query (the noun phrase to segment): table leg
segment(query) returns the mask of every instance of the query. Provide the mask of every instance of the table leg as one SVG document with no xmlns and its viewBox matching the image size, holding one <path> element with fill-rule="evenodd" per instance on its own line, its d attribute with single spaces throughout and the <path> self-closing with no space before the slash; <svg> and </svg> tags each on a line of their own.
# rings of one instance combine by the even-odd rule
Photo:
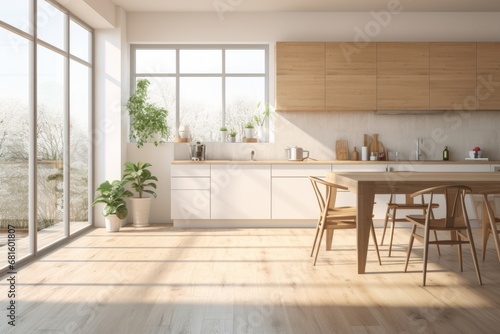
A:
<svg viewBox="0 0 500 334">
<path fill-rule="evenodd" d="M 489 235 L 488 236 L 489 230 L 489 222 L 487 208 L 483 198 L 482 209 L 482 216 L 481 220 L 482 230 L 482 257 L 483 261 L 485 259 L 486 247 L 487 240 Z"/>
<path fill-rule="evenodd" d="M 357 256 L 358 274 L 364 274 L 366 265 L 367 254 L 369 241 L 370 229 L 372 223 L 373 207 L 375 195 L 374 190 L 374 186 L 369 184 L 358 184 L 358 188 L 356 192 L 357 196 Z"/>
</svg>

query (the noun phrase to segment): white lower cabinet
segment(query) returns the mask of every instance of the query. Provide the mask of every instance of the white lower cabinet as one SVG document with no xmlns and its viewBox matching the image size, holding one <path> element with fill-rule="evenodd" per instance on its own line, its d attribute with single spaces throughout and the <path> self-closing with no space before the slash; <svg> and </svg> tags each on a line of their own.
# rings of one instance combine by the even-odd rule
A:
<svg viewBox="0 0 500 334">
<path fill-rule="evenodd" d="M 327 172 L 331 171 L 331 165 L 313 165 L 309 166 L 291 165 L 272 165 L 272 194 L 271 198 L 272 208 L 272 219 L 317 219 L 319 215 L 319 207 L 309 176 L 313 176 L 325 179 Z M 321 192 L 325 187 L 320 187 Z"/>
<path fill-rule="evenodd" d="M 212 165 L 211 176 L 211 219 L 271 219 L 271 165 L 253 165 Z"/>
<path fill-rule="evenodd" d="M 171 172 L 171 219 L 176 220 L 210 219 L 210 165 L 172 165 Z"/>
</svg>

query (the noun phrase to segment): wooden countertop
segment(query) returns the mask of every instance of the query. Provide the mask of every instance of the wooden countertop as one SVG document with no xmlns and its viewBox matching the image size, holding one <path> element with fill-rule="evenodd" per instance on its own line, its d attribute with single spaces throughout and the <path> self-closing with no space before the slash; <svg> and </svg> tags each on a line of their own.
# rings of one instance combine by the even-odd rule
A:
<svg viewBox="0 0 500 334">
<path fill-rule="evenodd" d="M 202 161 L 180 160 L 171 161 L 171 164 L 202 164 L 217 165 L 232 164 L 230 165 L 239 164 L 245 165 L 258 164 L 285 165 L 324 165 L 328 164 L 333 165 L 347 165 L 354 164 L 358 165 L 371 164 L 425 164 L 429 165 L 436 164 L 451 164 L 449 165 L 458 164 L 500 164 L 500 161 L 492 161 L 480 160 L 476 161 L 472 160 L 457 160 L 453 161 L 431 160 L 422 160 L 418 161 L 414 160 L 398 161 L 366 161 L 336 160 L 318 160 L 320 161 L 312 160 L 299 161 L 277 160 L 258 160 L 254 161 L 234 160 L 208 160 Z"/>
</svg>

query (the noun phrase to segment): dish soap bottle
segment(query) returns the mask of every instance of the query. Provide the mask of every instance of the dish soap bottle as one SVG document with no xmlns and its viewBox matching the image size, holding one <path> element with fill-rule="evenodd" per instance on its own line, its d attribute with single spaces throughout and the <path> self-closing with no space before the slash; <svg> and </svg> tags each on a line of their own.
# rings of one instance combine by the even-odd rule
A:
<svg viewBox="0 0 500 334">
<path fill-rule="evenodd" d="M 446 145 L 443 151 L 443 159 L 444 161 L 448 161 L 449 159 L 449 151 L 447 146 Z"/>
</svg>

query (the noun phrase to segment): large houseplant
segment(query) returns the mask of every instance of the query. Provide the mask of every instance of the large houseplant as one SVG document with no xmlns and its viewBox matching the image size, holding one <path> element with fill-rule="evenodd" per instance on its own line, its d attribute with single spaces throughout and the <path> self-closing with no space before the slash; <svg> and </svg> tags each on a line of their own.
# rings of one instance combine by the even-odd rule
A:
<svg viewBox="0 0 500 334">
<path fill-rule="evenodd" d="M 148 88 L 150 84 L 149 80 L 145 79 L 137 80 L 136 92 L 129 97 L 126 107 L 131 117 L 131 138 L 135 140 L 138 148 L 142 147 L 145 143 L 152 142 L 157 146 L 162 140 L 166 140 L 169 134 L 169 128 L 167 122 L 168 111 L 164 108 L 159 107 L 152 103 L 148 102 Z"/>
<path fill-rule="evenodd" d="M 152 175 L 148 168 L 152 166 L 150 163 L 143 163 L 139 162 L 135 164 L 131 162 L 126 162 L 124 171 L 123 180 L 125 182 L 131 182 L 131 188 L 137 193 L 137 197 L 130 198 L 133 222 L 133 226 L 138 227 L 149 226 L 149 216 L 151 201 L 151 197 L 143 197 L 144 193 L 150 194 L 156 198 L 156 192 L 150 188 L 156 189 L 156 183 L 153 181 L 158 181 L 157 177 Z"/>
<path fill-rule="evenodd" d="M 94 200 L 92 204 L 94 206 L 99 203 L 105 204 L 102 213 L 105 218 L 106 228 L 108 232 L 118 232 L 121 226 L 121 221 L 128 216 L 127 204 L 124 198 L 133 196 L 132 192 L 124 188 L 126 181 L 120 180 L 115 180 L 110 183 L 109 181 L 105 181 L 99 185 L 99 186 L 96 190 L 98 195 Z"/>
</svg>

